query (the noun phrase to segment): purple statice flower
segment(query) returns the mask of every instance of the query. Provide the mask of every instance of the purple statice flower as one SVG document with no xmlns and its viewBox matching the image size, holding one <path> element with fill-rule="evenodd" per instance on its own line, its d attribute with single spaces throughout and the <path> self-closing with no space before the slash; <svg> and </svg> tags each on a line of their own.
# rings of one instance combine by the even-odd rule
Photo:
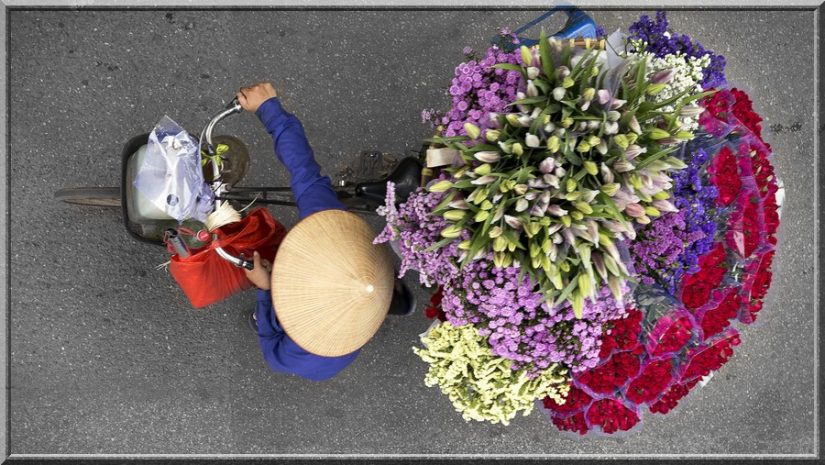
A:
<svg viewBox="0 0 825 465">
<path fill-rule="evenodd" d="M 448 281 L 460 271 L 455 258 L 460 257 L 457 245 L 463 238 L 435 250 L 426 250 L 442 239 L 440 233 L 449 223 L 442 217 L 431 213 L 443 197 L 443 193 L 428 192 L 421 188 L 412 193 L 407 200 L 396 208 L 394 203 L 395 199 L 394 185 L 388 182 L 386 205 L 378 209 L 378 213 L 385 216 L 387 223 L 384 229 L 375 239 L 373 243 L 382 243 L 396 240 L 401 258 L 399 277 L 403 277 L 411 269 L 419 272 L 419 279 L 422 284 L 429 287 L 435 284 Z"/>
<path fill-rule="evenodd" d="M 699 148 L 694 150 L 686 149 L 682 158 L 688 167 L 673 174 L 673 189 L 672 202 L 679 211 L 674 213 L 666 213 L 638 230 L 636 239 L 629 247 L 634 269 L 640 276 L 640 280 L 644 285 L 658 283 L 673 295 L 683 275 L 698 271 L 698 258 L 711 250 L 716 230 L 715 213 L 715 205 L 718 194 L 717 188 L 708 181 L 705 166 L 709 157 L 705 150 Z"/>
<path fill-rule="evenodd" d="M 484 130 L 490 128 L 489 112 L 502 112 L 506 107 L 507 103 L 515 100 L 522 84 L 520 72 L 493 68 L 496 64 L 503 63 L 517 64 L 521 62 L 521 54 L 514 52 L 507 52 L 496 46 L 489 47 L 484 56 L 477 60 L 471 59 L 456 66 L 448 92 L 451 98 L 451 107 L 447 112 L 440 116 L 439 123 L 445 127 L 444 135 L 448 137 L 467 134 L 462 126 L 469 122 Z"/>
<path fill-rule="evenodd" d="M 692 41 L 689 36 L 668 32 L 668 22 L 664 11 L 657 11 L 655 21 L 650 19 L 648 15 L 642 15 L 637 22 L 633 23 L 629 28 L 629 40 L 640 40 L 647 44 L 643 51 L 651 52 L 658 57 L 663 57 L 669 54 L 684 54 L 689 57 L 700 58 L 708 54 L 711 63 L 703 71 L 703 78 L 702 85 L 704 89 L 719 87 L 726 83 L 724 71 L 726 62 L 724 57 L 704 48 L 701 43 Z"/>
<path fill-rule="evenodd" d="M 625 306 L 616 302 L 608 288 L 601 289 L 595 301 L 586 300 L 582 319 L 576 319 L 571 306 L 567 302 L 557 307 L 550 307 L 527 274 L 519 278 L 519 267 L 498 268 L 493 265 L 491 255 L 469 263 L 456 278 L 444 284 L 442 306 L 448 320 L 455 325 L 474 324 L 479 330 L 479 334 L 487 337 L 494 354 L 513 361 L 512 369 L 527 368 L 529 376 L 536 376 L 554 363 L 564 364 L 574 371 L 581 371 L 595 366 L 598 360 L 601 331 L 605 322 L 622 317 L 626 312 Z"/>
</svg>

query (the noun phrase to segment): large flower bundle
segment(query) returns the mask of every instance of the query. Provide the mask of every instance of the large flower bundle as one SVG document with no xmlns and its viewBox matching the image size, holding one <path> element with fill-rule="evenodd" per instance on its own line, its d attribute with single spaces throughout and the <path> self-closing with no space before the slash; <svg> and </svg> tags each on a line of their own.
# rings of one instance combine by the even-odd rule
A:
<svg viewBox="0 0 825 465">
<path fill-rule="evenodd" d="M 725 87 L 724 59 L 683 35 L 669 33 L 664 12 L 652 20 L 645 15 L 629 28 L 629 35 L 614 33 L 607 40 L 560 41 L 542 36 L 536 47 L 491 48 L 457 67 L 450 91 L 453 106 L 445 113 L 425 112 L 440 128 L 431 143 L 452 158 L 431 182 L 397 206 L 391 185 L 384 213 L 388 224 L 376 242 L 395 241 L 402 258 L 402 272 L 416 270 L 423 285 L 437 288 L 426 314 L 436 320 L 415 352 L 431 366 L 425 383 L 439 386 L 465 418 L 507 423 L 519 412 L 529 413 L 538 402 L 559 429 L 578 433 L 627 431 L 641 423 L 642 410 L 666 414 L 694 387 L 727 362 L 740 338 L 734 323 L 753 323 L 769 286 L 778 225 L 778 181 L 769 162 L 770 148 L 761 138 L 760 120 L 745 92 Z"/>
</svg>

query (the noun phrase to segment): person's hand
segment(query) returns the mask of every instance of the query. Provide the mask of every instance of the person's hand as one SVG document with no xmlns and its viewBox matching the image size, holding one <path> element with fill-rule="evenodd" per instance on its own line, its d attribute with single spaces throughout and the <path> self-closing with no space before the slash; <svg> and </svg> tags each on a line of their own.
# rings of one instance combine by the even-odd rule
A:
<svg viewBox="0 0 825 465">
<path fill-rule="evenodd" d="M 272 267 L 270 262 L 261 258 L 259 253 L 255 250 L 253 258 L 254 268 L 251 270 L 243 269 L 248 279 L 258 288 L 264 290 L 269 290 L 271 286 L 271 277 Z"/>
<path fill-rule="evenodd" d="M 249 86 L 242 87 L 236 95 L 237 98 L 244 110 L 255 113 L 260 105 L 272 97 L 277 97 L 277 93 L 273 85 L 269 82 L 263 82 Z"/>
</svg>

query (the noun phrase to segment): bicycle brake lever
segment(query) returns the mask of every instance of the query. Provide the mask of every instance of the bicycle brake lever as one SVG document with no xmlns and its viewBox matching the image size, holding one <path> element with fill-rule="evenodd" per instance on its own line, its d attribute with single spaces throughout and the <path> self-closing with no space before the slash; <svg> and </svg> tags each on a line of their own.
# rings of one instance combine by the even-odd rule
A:
<svg viewBox="0 0 825 465">
<path fill-rule="evenodd" d="M 239 113 L 244 110 L 243 109 L 238 100 L 236 96 L 229 102 L 225 108 L 227 109 L 231 109 L 234 113 Z"/>
<path fill-rule="evenodd" d="M 219 256 L 233 264 L 237 267 L 242 267 L 250 271 L 254 269 L 254 263 L 232 255 L 228 253 L 220 247 L 216 247 L 215 250 Z"/>
</svg>

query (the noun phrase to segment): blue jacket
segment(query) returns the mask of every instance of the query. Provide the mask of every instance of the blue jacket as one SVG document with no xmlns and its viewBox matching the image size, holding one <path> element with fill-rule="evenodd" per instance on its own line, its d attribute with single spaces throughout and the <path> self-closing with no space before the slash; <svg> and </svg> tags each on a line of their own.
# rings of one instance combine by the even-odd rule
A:
<svg viewBox="0 0 825 465">
<path fill-rule="evenodd" d="M 255 113 L 272 136 L 277 157 L 290 173 L 290 185 L 298 207 L 300 220 L 317 211 L 332 209 L 345 209 L 344 205 L 339 201 L 329 178 L 320 174 L 320 167 L 316 162 L 300 121 L 293 115 L 284 110 L 279 99 L 275 97 L 263 103 Z M 257 290 L 256 314 L 260 346 L 265 360 L 273 371 L 294 374 L 315 381 L 325 380 L 334 376 L 350 364 L 357 356 L 360 350 L 340 357 L 325 357 L 310 353 L 301 348 L 288 336 L 279 323 L 272 303 L 270 291 Z"/>
</svg>

